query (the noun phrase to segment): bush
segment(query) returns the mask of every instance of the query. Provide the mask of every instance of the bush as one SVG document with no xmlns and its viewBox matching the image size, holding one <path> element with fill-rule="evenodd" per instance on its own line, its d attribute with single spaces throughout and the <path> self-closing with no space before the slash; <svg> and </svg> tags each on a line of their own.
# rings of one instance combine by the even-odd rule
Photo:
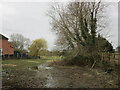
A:
<svg viewBox="0 0 120 90">
<path fill-rule="evenodd" d="M 65 58 L 66 63 L 69 65 L 73 65 L 82 66 L 86 66 L 86 65 L 90 66 L 96 61 L 94 60 L 99 61 L 101 60 L 99 59 L 101 59 L 99 55 L 95 54 L 93 55 L 86 55 L 82 56 L 84 55 L 79 55 L 75 57 L 70 59 L 71 58 Z"/>
<path fill-rule="evenodd" d="M 88 57 L 84 56 L 77 56 L 72 59 L 68 61 L 68 64 L 80 66 L 84 66 L 88 64 L 89 60 L 90 61 Z"/>
</svg>

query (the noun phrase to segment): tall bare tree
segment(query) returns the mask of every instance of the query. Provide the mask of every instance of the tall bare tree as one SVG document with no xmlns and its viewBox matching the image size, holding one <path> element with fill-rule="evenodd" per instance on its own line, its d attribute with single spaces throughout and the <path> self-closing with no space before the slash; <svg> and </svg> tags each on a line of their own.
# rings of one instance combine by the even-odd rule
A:
<svg viewBox="0 0 120 90">
<path fill-rule="evenodd" d="M 88 39 L 90 39 L 94 45 L 95 43 L 95 39 L 96 35 L 97 25 L 98 16 L 101 12 L 101 2 L 73 2 L 75 3 L 70 3 L 63 7 L 62 7 L 59 5 L 52 6 L 51 14 L 48 15 L 52 18 L 52 24 L 53 28 L 60 37 L 58 38 L 62 38 L 62 41 L 64 37 L 66 41 L 69 45 L 68 46 L 72 48 L 73 48 L 77 45 L 80 45 L 78 44 L 85 46 L 83 45 L 88 44 Z"/>
<path fill-rule="evenodd" d="M 26 49 L 27 49 L 28 45 L 29 47 L 30 41 L 29 39 L 24 37 L 23 35 L 19 34 L 12 34 L 10 37 L 10 41 L 13 46 L 15 50 L 16 51 L 20 51 L 20 52 Z"/>
<path fill-rule="evenodd" d="M 98 42 L 98 34 L 97 32 L 100 27 L 100 23 L 98 23 L 102 17 L 103 12 L 104 8 L 104 6 L 102 2 L 101 1 L 97 2 L 86 2 L 82 1 L 84 2 L 71 2 L 64 4 L 59 3 L 54 5 L 52 5 L 52 7 L 49 13 L 49 17 L 50 16 L 52 20 L 51 24 L 52 26 L 52 30 L 54 30 L 58 36 L 57 44 L 63 49 L 67 49 L 68 51 L 72 51 L 72 53 L 74 57 L 80 55 L 80 54 L 85 55 L 87 53 L 91 55 L 96 54 L 97 51 L 99 51 L 98 48 L 97 44 Z M 75 54 L 74 52 L 75 50 Z"/>
</svg>

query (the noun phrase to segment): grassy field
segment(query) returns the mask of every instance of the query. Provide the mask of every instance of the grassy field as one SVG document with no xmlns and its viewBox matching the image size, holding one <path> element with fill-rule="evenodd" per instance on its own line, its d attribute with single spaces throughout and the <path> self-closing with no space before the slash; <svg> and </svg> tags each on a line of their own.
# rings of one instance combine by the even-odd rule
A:
<svg viewBox="0 0 120 90">
<path fill-rule="evenodd" d="M 47 56 L 42 56 L 41 59 L 18 59 L 14 60 L 16 59 L 12 60 L 2 60 L 2 66 L 3 70 L 12 69 L 10 70 L 15 69 L 28 69 L 30 67 L 36 66 L 42 63 L 56 61 L 56 60 L 60 60 L 60 57 L 55 56 L 49 57 L 51 56 L 45 57 Z"/>
<path fill-rule="evenodd" d="M 29 67 L 35 66 L 40 64 L 44 62 L 46 62 L 46 60 L 27 60 L 23 59 L 25 60 L 6 60 L 2 61 L 2 64 L 3 70 L 10 69 L 27 69 Z"/>
<path fill-rule="evenodd" d="M 42 63 L 51 62 L 56 60 L 60 60 L 60 57 L 54 56 L 51 57 L 47 56 L 48 57 L 42 56 L 41 59 L 19 59 L 9 60 L 11 59 L 7 60 L 2 60 L 2 78 L 3 88 L 9 88 L 14 87 L 14 86 L 16 87 L 18 86 L 15 86 L 15 82 L 16 83 L 18 83 L 14 81 L 16 81 L 21 82 L 18 80 L 28 80 L 25 78 L 28 78 L 30 80 L 32 76 L 33 78 L 36 72 L 33 70 L 35 66 L 38 66 Z M 34 81 L 37 79 L 36 77 Z"/>
<path fill-rule="evenodd" d="M 3 72 L 12 73 L 16 70 L 20 70 L 18 71 L 25 70 L 23 71 L 27 70 L 26 71 L 30 68 L 40 65 L 42 63 L 48 62 L 52 62 L 58 60 L 60 60 L 60 57 L 56 56 L 49 56 L 45 57 L 47 56 L 42 56 L 41 59 L 18 59 L 14 60 L 16 59 L 12 60 L 2 60 L 2 72 L 5 73 Z"/>
</svg>

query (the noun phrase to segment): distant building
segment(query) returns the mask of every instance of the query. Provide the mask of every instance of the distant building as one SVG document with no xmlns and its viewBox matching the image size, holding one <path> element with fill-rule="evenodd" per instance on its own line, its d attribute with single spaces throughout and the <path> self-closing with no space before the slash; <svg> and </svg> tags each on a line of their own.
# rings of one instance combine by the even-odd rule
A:
<svg viewBox="0 0 120 90">
<path fill-rule="evenodd" d="M 0 35 L 0 55 L 4 56 L 9 55 L 7 56 L 12 55 L 14 55 L 14 49 L 10 43 L 9 41 L 8 43 L 8 38 L 1 34 Z"/>
</svg>

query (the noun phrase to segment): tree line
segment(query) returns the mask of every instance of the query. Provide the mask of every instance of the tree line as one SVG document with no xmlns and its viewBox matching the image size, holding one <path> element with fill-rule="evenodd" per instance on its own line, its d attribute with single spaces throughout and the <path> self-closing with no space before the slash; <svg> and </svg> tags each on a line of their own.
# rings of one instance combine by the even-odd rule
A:
<svg viewBox="0 0 120 90">
<path fill-rule="evenodd" d="M 47 45 L 47 41 L 46 40 L 42 38 L 34 40 L 31 42 L 29 38 L 27 38 L 20 34 L 12 34 L 10 37 L 10 42 L 14 49 L 14 52 L 17 53 L 22 54 L 26 54 L 32 57 L 40 57 L 40 56 L 45 54 L 47 50 L 48 46 Z"/>
</svg>

